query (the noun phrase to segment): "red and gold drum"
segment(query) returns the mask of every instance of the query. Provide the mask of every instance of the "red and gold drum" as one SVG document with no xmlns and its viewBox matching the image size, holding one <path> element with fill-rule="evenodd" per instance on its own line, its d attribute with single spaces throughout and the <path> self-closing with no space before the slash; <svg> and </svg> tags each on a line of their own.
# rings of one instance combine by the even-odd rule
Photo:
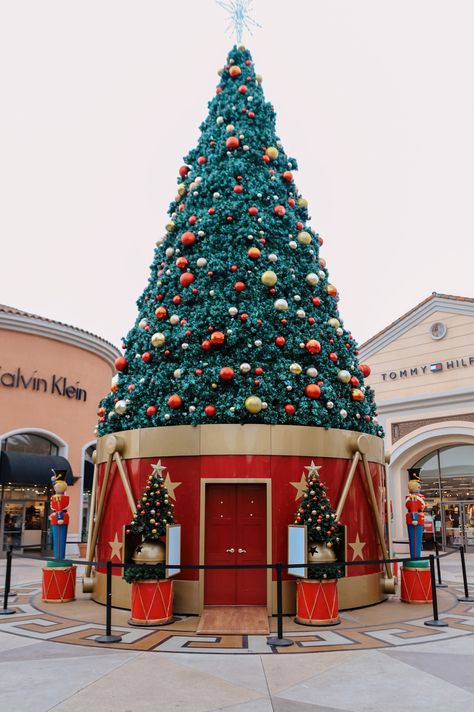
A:
<svg viewBox="0 0 474 712">
<path fill-rule="evenodd" d="M 42 600 L 46 602 L 54 602 L 61 603 L 73 601 L 75 598 L 76 572 L 76 566 L 49 566 L 42 568 Z"/>
<path fill-rule="evenodd" d="M 308 625 L 322 626 L 327 625 L 334 625 L 340 622 L 338 614 L 338 601 L 337 580 L 315 581 L 317 580 L 297 580 L 297 599 L 296 622 L 301 624 Z"/>
<path fill-rule="evenodd" d="M 288 559 L 287 526 L 293 523 L 301 499 L 308 467 L 314 462 L 334 508 L 344 501 L 340 516 L 344 531 L 339 558 L 358 561 L 360 565 L 346 568 L 346 576 L 338 581 L 340 608 L 352 608 L 377 603 L 385 598 L 384 572 L 381 566 L 362 562 L 383 558 L 379 537 L 383 526 L 384 451 L 382 438 L 349 431 L 300 426 L 223 424 L 213 425 L 161 427 L 122 432 L 100 438 L 97 447 L 98 483 L 96 497 L 99 502 L 108 467 L 109 472 L 95 560 L 119 562 L 124 557 L 124 531 L 132 517 L 131 499 L 137 501 L 155 464 L 160 460 L 176 520 L 182 527 L 182 564 L 249 564 L 286 563 Z M 214 569 L 208 571 L 184 570 L 175 579 L 174 613 L 200 614 L 203 605 L 266 605 L 269 613 L 276 613 L 276 579 L 271 570 L 257 569 L 251 571 Z M 122 579 L 122 569 L 113 567 L 113 605 L 130 609 L 131 586 Z M 295 613 L 295 579 L 286 574 L 283 584 L 284 612 Z M 98 567 L 93 577 L 93 599 L 103 603 L 105 599 L 105 567 Z M 357 452 L 363 438 L 367 472 Z M 132 494 L 127 497 L 123 474 L 128 479 Z M 350 474 L 357 453 L 356 467 L 351 479 Z M 368 487 L 368 475 L 373 487 Z M 374 507 L 379 521 L 377 526 Z"/>
<path fill-rule="evenodd" d="M 173 581 L 170 579 L 160 580 L 140 581 L 131 583 L 131 617 L 129 622 L 134 625 L 163 625 L 172 621 L 173 617 Z"/>
</svg>

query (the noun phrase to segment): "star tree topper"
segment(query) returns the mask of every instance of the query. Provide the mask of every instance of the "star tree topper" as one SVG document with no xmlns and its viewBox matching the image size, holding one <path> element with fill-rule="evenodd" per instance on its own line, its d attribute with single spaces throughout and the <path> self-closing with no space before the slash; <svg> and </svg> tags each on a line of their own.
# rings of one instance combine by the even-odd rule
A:
<svg viewBox="0 0 474 712">
<path fill-rule="evenodd" d="M 252 8 L 252 0 L 216 0 L 217 4 L 229 13 L 229 22 L 225 30 L 231 35 L 235 34 L 237 42 L 241 42 L 244 29 L 253 35 L 251 27 L 262 27 L 250 15 Z"/>
</svg>

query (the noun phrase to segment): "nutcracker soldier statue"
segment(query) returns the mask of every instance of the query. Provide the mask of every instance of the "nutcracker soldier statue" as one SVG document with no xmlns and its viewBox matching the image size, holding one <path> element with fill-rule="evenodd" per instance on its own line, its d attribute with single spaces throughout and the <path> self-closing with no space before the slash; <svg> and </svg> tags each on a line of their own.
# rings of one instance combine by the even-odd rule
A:
<svg viewBox="0 0 474 712">
<path fill-rule="evenodd" d="M 421 483 L 419 478 L 420 468 L 409 468 L 408 473 L 410 478 L 408 484 L 408 493 L 405 499 L 405 505 L 407 510 L 406 521 L 408 533 L 410 556 L 412 560 L 404 562 L 401 572 L 401 600 L 410 603 L 426 603 L 432 601 L 431 579 L 428 561 L 417 561 L 422 553 L 422 547 L 424 524 L 424 514 L 425 502 L 424 497 L 421 493 Z"/>
<path fill-rule="evenodd" d="M 408 486 L 409 493 L 405 499 L 405 505 L 407 510 L 406 519 L 409 541 L 410 551 L 410 555 L 413 559 L 421 557 L 422 542 L 424 526 L 424 510 L 425 506 L 424 497 L 421 493 L 421 484 L 419 479 L 410 479 Z M 414 467 L 408 474 L 416 474 Z"/>
<path fill-rule="evenodd" d="M 53 474 L 51 480 L 54 492 L 50 499 L 50 506 L 52 511 L 49 517 L 52 531 L 54 560 L 48 561 L 47 566 L 43 568 L 42 593 L 42 600 L 49 602 L 66 602 L 74 600 L 75 596 L 76 567 L 72 565 L 70 561 L 65 560 L 66 545 L 69 516 L 67 509 L 69 502 L 69 496 L 65 494 L 67 487 L 66 478 L 67 470 L 52 470 Z"/>
<path fill-rule="evenodd" d="M 55 493 L 50 497 L 50 504 L 52 512 L 49 517 L 51 524 L 53 540 L 53 548 L 54 556 L 57 561 L 64 561 L 69 517 L 67 510 L 69 503 L 69 496 L 65 494 L 67 487 L 66 478 L 67 470 L 53 470 L 53 476 L 51 479 Z"/>
</svg>

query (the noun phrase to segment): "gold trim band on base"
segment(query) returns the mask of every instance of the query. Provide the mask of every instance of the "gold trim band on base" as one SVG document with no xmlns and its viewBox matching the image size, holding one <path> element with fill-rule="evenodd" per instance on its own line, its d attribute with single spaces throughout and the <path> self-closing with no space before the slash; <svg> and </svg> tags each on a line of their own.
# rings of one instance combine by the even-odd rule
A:
<svg viewBox="0 0 474 712">
<path fill-rule="evenodd" d="M 69 598 L 49 599 L 44 598 L 40 599 L 44 602 L 51 603 L 59 603 L 57 604 L 71 602 L 75 600 L 76 600 L 74 596 L 73 598 Z"/>
<path fill-rule="evenodd" d="M 97 463 L 105 463 L 110 455 L 110 448 L 120 448 L 121 457 L 125 459 L 209 455 L 262 455 L 341 458 L 350 460 L 357 450 L 362 434 L 368 461 L 383 465 L 385 461 L 384 457 L 383 440 L 379 437 L 354 431 L 307 426 L 268 425 L 256 424 L 211 424 L 194 426 L 164 426 L 125 431 L 99 438 L 97 442 Z"/>
<path fill-rule="evenodd" d="M 339 617 L 334 618 L 330 619 L 306 619 L 295 616 L 295 622 L 302 625 L 312 626 L 319 627 L 323 627 L 337 624 L 341 622 Z"/>
<path fill-rule="evenodd" d="M 134 626 L 141 626 L 145 627 L 150 626 L 158 626 L 165 625 L 173 621 L 173 615 L 165 618 L 159 619 L 146 620 L 130 618 L 128 623 Z"/>
</svg>

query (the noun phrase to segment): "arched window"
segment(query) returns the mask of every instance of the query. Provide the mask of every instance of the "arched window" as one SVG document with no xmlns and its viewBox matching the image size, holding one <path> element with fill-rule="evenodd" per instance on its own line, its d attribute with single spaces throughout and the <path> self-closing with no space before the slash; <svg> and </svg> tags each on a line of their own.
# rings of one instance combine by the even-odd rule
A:
<svg viewBox="0 0 474 712">
<path fill-rule="evenodd" d="M 57 445 L 45 436 L 33 433 L 17 433 L 9 436 L 1 442 L 1 450 L 8 452 L 17 452 L 44 455 L 58 455 L 59 449 Z"/>
</svg>

